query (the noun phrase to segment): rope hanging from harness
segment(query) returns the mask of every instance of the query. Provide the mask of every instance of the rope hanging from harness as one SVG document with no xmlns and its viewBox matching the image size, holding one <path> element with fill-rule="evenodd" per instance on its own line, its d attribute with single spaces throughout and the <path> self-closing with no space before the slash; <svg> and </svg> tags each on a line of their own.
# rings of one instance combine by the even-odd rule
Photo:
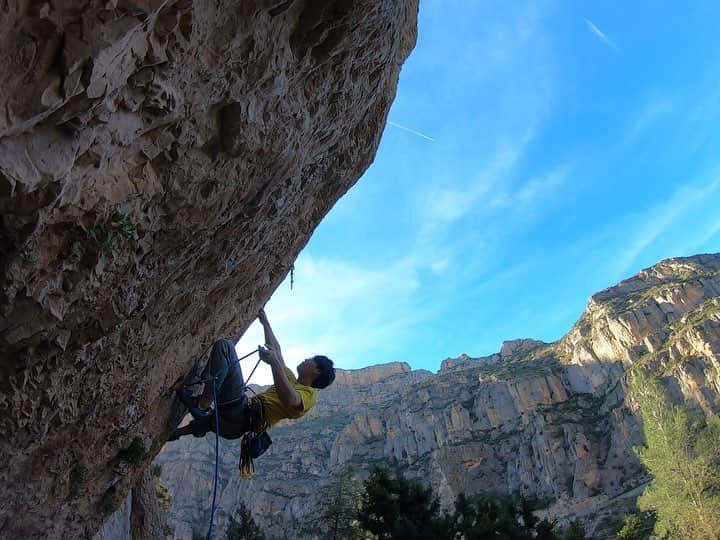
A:
<svg viewBox="0 0 720 540">
<path fill-rule="evenodd" d="M 214 516 L 216 509 L 216 504 L 217 488 L 219 473 L 219 425 L 219 405 L 217 401 L 217 394 L 216 383 L 217 379 L 227 371 L 229 366 L 217 373 L 212 374 L 208 379 L 185 385 L 190 386 L 199 382 L 211 382 L 212 386 L 212 398 L 215 420 L 215 432 L 216 436 L 215 447 L 215 464 L 214 475 L 213 496 L 211 510 L 210 522 L 207 534 L 206 540 L 212 540 L 212 535 Z M 248 377 L 244 382 L 243 388 L 243 392 L 249 388 L 247 383 L 253 375 L 261 360 L 259 358 L 258 361 Z M 260 351 L 260 346 L 258 348 L 239 358 L 238 361 L 246 358 Z M 243 437 L 243 444 L 245 439 Z"/>
<path fill-rule="evenodd" d="M 214 515 L 216 508 L 216 500 L 219 471 L 219 416 L 216 391 L 216 376 L 213 376 L 212 381 L 212 396 L 215 419 L 216 429 L 215 454 L 215 466 L 214 477 L 213 496 L 211 510 L 211 515 L 209 527 L 207 535 L 207 540 L 212 540 L 212 532 L 214 519 Z"/>
</svg>

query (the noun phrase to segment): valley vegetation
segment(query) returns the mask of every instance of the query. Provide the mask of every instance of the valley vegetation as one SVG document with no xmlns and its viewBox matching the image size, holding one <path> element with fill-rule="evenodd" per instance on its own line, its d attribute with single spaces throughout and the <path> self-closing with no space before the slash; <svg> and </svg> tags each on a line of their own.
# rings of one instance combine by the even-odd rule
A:
<svg viewBox="0 0 720 540">
<path fill-rule="evenodd" d="M 417 481 L 406 478 L 400 471 L 376 466 L 362 484 L 350 469 L 344 469 L 322 490 L 321 503 L 322 508 L 317 519 L 307 524 L 299 534 L 302 539 L 316 537 L 333 540 L 436 540 L 462 538 L 466 540 L 477 540 L 494 537 L 510 540 L 581 540 L 586 537 L 581 525 L 575 522 L 563 530 L 553 521 L 538 519 L 533 512 L 539 507 L 537 502 L 524 499 L 515 499 L 486 495 L 469 497 L 459 495 L 453 512 L 443 512 L 437 499 L 430 488 Z"/>
<path fill-rule="evenodd" d="M 637 502 L 640 515 L 629 518 L 617 537 L 626 540 L 640 540 L 646 538 L 694 540 L 720 540 L 720 418 L 716 415 L 707 415 L 698 408 L 674 404 L 660 378 L 637 369 L 628 374 L 629 394 L 642 415 L 645 444 L 635 449 L 641 462 L 652 476 L 651 482 Z M 654 525 L 651 529 L 646 523 L 654 520 Z"/>
</svg>

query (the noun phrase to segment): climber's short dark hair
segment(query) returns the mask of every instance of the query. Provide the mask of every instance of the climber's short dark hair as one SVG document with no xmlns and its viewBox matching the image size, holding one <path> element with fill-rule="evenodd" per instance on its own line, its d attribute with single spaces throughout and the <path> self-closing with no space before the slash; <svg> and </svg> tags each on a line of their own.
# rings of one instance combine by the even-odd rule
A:
<svg viewBox="0 0 720 540">
<path fill-rule="evenodd" d="M 315 379 L 311 386 L 320 389 L 325 388 L 333 382 L 335 378 L 335 370 L 333 366 L 333 361 L 327 357 L 322 355 L 315 355 L 312 359 L 321 372 Z"/>
</svg>

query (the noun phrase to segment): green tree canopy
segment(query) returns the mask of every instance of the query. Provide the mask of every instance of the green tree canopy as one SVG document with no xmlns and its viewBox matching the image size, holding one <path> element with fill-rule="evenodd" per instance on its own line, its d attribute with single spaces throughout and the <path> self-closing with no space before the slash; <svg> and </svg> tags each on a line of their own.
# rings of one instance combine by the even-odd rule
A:
<svg viewBox="0 0 720 540">
<path fill-rule="evenodd" d="M 439 504 L 430 489 L 417 482 L 405 478 L 400 472 L 391 473 L 383 469 L 375 468 L 365 483 L 358 518 L 361 528 L 379 540 L 437 540 L 462 538 L 466 540 L 482 540 L 494 538 L 506 540 L 581 540 L 585 538 L 584 531 L 578 522 L 573 523 L 563 536 L 555 521 L 539 521 L 533 513 L 537 506 L 533 501 L 486 495 L 467 497 L 463 494 L 458 497 L 453 515 L 441 514 Z"/>
<path fill-rule="evenodd" d="M 439 540 L 449 537 L 449 517 L 440 515 L 439 501 L 432 495 L 431 489 L 409 480 L 399 473 L 392 474 L 385 469 L 375 468 L 364 484 L 364 490 L 358 515 L 360 526 L 382 540 Z"/>
<path fill-rule="evenodd" d="M 319 498 L 321 505 L 321 510 L 318 515 L 319 519 L 315 521 L 314 532 L 318 533 L 329 540 L 352 540 L 363 537 L 359 524 L 358 519 L 362 494 L 362 483 L 355 478 L 355 474 L 352 468 L 347 467 L 342 469 L 334 476 L 332 481 L 319 490 Z"/>
<path fill-rule="evenodd" d="M 237 519 L 231 516 L 229 524 L 226 533 L 226 540 L 265 540 L 265 536 L 260 528 L 255 522 L 250 512 L 244 503 L 240 503 L 237 514 Z"/>
<path fill-rule="evenodd" d="M 564 536 L 564 540 L 585 540 L 586 536 L 585 531 L 581 523 L 577 520 L 573 520 L 565 532 Z"/>
<path fill-rule="evenodd" d="M 642 510 L 655 512 L 657 517 L 654 530 L 655 536 L 693 540 L 717 540 L 720 536 L 720 422 L 716 416 L 706 419 L 704 414 L 700 411 L 672 404 L 662 383 L 657 377 L 635 370 L 628 376 L 630 395 L 638 404 L 643 421 L 645 446 L 635 448 L 640 460 L 653 477 L 649 486 L 638 500 L 638 507 Z"/>
<path fill-rule="evenodd" d="M 456 503 L 453 525 L 455 532 L 459 533 L 467 540 L 481 540 L 494 537 L 505 538 L 509 540 L 530 540 L 533 536 L 530 531 L 534 529 L 534 522 L 527 528 L 521 524 L 519 518 L 522 510 L 511 500 L 492 496 L 484 495 L 468 498 L 461 494 Z M 532 513 L 527 507 L 526 512 Z"/>
<path fill-rule="evenodd" d="M 653 513 L 645 513 L 641 514 L 633 514 L 626 516 L 623 527 L 619 530 L 616 536 L 617 540 L 646 540 L 650 538 L 654 527 L 655 517 Z"/>
</svg>

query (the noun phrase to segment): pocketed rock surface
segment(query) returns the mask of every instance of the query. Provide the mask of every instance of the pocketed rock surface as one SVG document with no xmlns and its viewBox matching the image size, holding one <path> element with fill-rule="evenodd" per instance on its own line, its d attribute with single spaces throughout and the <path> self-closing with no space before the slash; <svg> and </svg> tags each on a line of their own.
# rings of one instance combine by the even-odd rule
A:
<svg viewBox="0 0 720 540">
<path fill-rule="evenodd" d="M 4 538 L 80 538 L 92 536 L 137 483 L 177 420 L 171 388 L 218 336 L 239 337 L 286 274 L 320 220 L 372 162 L 396 88 L 399 70 L 416 42 L 417 0 L 386 0 L 210 2 L 139 0 L 40 2 L 20 1 L 0 5 L 0 206 L 3 215 L 0 230 L 0 448 L 4 463 L 0 471 L 0 535 Z"/>
</svg>

